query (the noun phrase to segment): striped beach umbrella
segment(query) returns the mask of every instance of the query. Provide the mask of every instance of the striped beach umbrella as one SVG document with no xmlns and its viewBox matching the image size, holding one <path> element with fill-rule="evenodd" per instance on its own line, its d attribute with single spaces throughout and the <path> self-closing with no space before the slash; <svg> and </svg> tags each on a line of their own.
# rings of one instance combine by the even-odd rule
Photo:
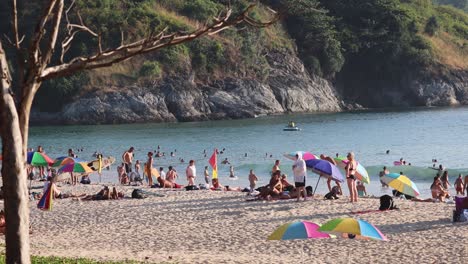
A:
<svg viewBox="0 0 468 264">
<path fill-rule="evenodd" d="M 376 240 L 387 240 L 384 234 L 382 234 L 378 228 L 364 220 L 352 218 L 336 218 L 338 219 L 333 219 L 323 224 L 317 231 L 334 234 L 346 234 L 357 235 L 368 238 Z"/>
<path fill-rule="evenodd" d="M 83 162 L 81 159 L 71 157 L 63 156 L 55 159 L 54 164 L 53 162 L 52 167 L 58 167 L 62 166 L 66 164 L 72 163 Z"/>
<path fill-rule="evenodd" d="M 289 159 L 294 160 L 297 153 L 303 160 L 319 159 L 321 158 L 315 155 L 310 152 L 304 151 L 295 151 L 297 152 L 293 152 L 284 154 L 285 157 Z"/>
<path fill-rule="evenodd" d="M 312 222 L 304 221 L 295 221 L 297 222 L 292 222 L 284 224 L 277 228 L 268 238 L 268 240 L 285 240 L 298 239 L 321 238 L 328 238 L 333 237 L 329 234 L 317 231 L 320 225 Z"/>
<path fill-rule="evenodd" d="M 66 164 L 59 168 L 58 172 L 61 173 L 67 172 L 86 173 L 90 173 L 94 172 L 90 167 L 89 168 L 85 162 L 78 162 L 76 163 L 70 163 Z"/>
<path fill-rule="evenodd" d="M 49 157 L 44 153 L 43 153 L 35 151 L 31 152 L 28 152 L 27 155 L 27 163 L 32 165 L 33 166 L 46 166 L 50 165 L 54 163 L 54 160 Z"/>
<path fill-rule="evenodd" d="M 370 184 L 370 179 L 367 171 L 364 166 L 362 166 L 358 161 L 357 164 L 356 173 L 355 175 L 358 180 L 364 183 Z M 339 157 L 334 159 L 339 167 L 344 168 L 346 167 L 349 161 L 348 162 L 347 158 Z"/>
<path fill-rule="evenodd" d="M 390 173 L 385 175 L 381 177 L 380 176 L 380 180 L 385 183 L 389 186 L 400 192 L 414 197 L 419 196 L 420 193 L 417 187 L 407 176 L 399 174 L 400 173 Z"/>
</svg>

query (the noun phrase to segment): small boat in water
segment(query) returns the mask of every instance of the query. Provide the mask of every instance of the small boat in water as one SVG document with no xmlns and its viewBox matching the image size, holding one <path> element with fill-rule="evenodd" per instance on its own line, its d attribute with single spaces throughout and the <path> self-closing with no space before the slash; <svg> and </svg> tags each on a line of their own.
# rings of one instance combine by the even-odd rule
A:
<svg viewBox="0 0 468 264">
<path fill-rule="evenodd" d="M 300 131 L 300 128 L 296 126 L 294 122 L 292 121 L 291 120 L 287 126 L 283 128 L 283 131 Z"/>
</svg>

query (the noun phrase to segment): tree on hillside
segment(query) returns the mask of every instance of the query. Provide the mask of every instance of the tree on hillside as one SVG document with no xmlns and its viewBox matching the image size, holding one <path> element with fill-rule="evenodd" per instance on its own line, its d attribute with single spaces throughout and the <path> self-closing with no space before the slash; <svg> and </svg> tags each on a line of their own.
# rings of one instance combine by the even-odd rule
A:
<svg viewBox="0 0 468 264">
<path fill-rule="evenodd" d="M 3 165 L 2 171 L 4 190 L 6 226 L 6 263 L 29 263 L 29 205 L 25 165 L 28 140 L 30 110 L 35 96 L 44 81 L 77 73 L 81 71 L 107 67 L 135 56 L 188 42 L 203 36 L 216 34 L 227 28 L 243 23 L 256 27 L 265 27 L 278 21 L 279 15 L 275 13 L 269 21 L 259 21 L 248 16 L 254 5 L 249 6 L 237 15 L 232 15 L 232 9 L 228 8 L 208 23 L 190 32 L 168 33 L 166 28 L 158 32 L 148 32 L 145 37 L 137 40 L 126 40 L 125 32 L 121 32 L 120 45 L 116 47 L 107 47 L 101 33 L 94 31 L 84 23 L 75 5 L 75 1 L 55 0 L 40 1 L 34 5 L 42 5 L 43 10 L 33 31 L 20 32 L 19 23 L 26 23 L 30 21 L 19 21 L 17 1 L 11 0 L 11 29 L 4 33 L 0 42 L 0 66 L 1 72 L 0 89 L 0 133 L 2 140 Z M 67 60 L 67 52 L 72 47 L 74 40 L 81 33 L 97 39 L 97 46 L 94 51 Z"/>
</svg>

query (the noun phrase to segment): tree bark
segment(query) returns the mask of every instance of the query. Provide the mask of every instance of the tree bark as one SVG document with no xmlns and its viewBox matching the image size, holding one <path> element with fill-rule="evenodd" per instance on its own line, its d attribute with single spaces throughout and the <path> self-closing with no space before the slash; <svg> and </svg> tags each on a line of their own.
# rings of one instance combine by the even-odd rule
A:
<svg viewBox="0 0 468 264">
<path fill-rule="evenodd" d="M 30 263 L 29 247 L 29 205 L 25 164 L 26 158 L 23 151 L 23 140 L 21 134 L 18 115 L 13 97 L 11 93 L 11 80 L 9 72 L 5 53 L 0 42 L 0 74 L 1 79 L 0 84 L 0 115 L 0 132 L 2 140 L 2 153 L 3 157 L 2 170 L 4 200 L 6 227 L 6 263 Z"/>
</svg>

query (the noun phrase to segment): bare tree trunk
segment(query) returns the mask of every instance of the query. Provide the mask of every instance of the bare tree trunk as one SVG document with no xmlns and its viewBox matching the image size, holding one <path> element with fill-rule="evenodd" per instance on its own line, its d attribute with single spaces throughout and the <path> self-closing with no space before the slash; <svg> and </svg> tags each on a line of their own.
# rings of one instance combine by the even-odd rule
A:
<svg viewBox="0 0 468 264">
<path fill-rule="evenodd" d="M 9 72 L 5 53 L 0 42 L 0 101 L 0 132 L 2 140 L 2 150 L 3 158 L 2 171 L 6 227 L 6 263 L 30 263 L 29 248 L 29 204 L 27 188 L 27 179 L 25 167 L 25 157 L 23 149 L 23 140 L 20 129 L 18 116 L 14 100 L 11 91 L 11 80 Z"/>
</svg>

